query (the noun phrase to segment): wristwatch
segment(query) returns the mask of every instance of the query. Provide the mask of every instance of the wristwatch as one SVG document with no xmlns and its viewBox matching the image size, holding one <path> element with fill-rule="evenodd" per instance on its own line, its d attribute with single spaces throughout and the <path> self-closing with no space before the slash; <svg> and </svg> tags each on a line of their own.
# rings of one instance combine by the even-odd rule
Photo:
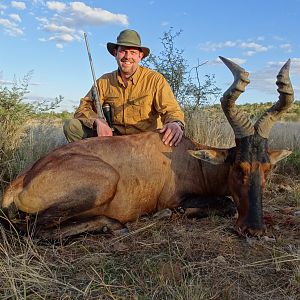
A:
<svg viewBox="0 0 300 300">
<path fill-rule="evenodd" d="M 182 131 L 184 131 L 185 127 L 183 123 L 180 121 L 174 121 L 174 123 L 177 123 L 180 127 Z"/>
</svg>

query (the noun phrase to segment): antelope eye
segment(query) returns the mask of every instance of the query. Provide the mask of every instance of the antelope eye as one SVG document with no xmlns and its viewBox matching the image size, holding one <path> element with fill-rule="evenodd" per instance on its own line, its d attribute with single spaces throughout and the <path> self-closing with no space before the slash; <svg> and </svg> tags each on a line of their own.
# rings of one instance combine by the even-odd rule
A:
<svg viewBox="0 0 300 300">
<path fill-rule="evenodd" d="M 243 180 L 245 176 L 249 175 L 248 174 L 247 169 L 242 167 L 241 165 L 236 165 L 235 170 L 236 176 L 239 180 Z"/>
</svg>

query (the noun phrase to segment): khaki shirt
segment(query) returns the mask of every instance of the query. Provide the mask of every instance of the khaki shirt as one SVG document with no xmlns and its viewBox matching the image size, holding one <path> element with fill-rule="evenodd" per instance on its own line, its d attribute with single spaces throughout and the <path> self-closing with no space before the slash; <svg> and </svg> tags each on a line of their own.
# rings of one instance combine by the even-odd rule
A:
<svg viewBox="0 0 300 300">
<path fill-rule="evenodd" d="M 177 102 L 169 85 L 164 77 L 159 73 L 144 67 L 138 66 L 137 70 L 129 80 L 127 87 L 123 83 L 122 79 L 117 70 L 113 72 L 105 74 L 97 80 L 98 87 L 100 91 L 100 100 L 101 104 L 106 103 L 110 104 L 112 112 L 112 118 L 114 127 L 118 134 L 131 134 L 154 130 L 162 127 L 163 124 L 175 121 L 181 121 L 184 125 L 184 115 Z M 95 106 L 91 99 L 92 91 L 91 89 L 86 96 L 81 99 L 80 105 L 76 111 L 74 117 L 81 120 L 86 127 L 93 128 L 94 122 L 97 117 Z"/>
</svg>

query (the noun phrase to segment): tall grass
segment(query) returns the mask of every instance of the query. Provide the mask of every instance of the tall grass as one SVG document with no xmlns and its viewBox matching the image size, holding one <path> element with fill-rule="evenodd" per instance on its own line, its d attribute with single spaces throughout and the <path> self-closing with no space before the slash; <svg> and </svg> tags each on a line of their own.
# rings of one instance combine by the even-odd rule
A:
<svg viewBox="0 0 300 300">
<path fill-rule="evenodd" d="M 300 152 L 300 123 L 299 121 L 297 122 L 279 122 L 274 125 L 270 133 L 269 141 L 270 147 L 271 147 L 275 149 L 289 149 L 291 150 Z"/>
<path fill-rule="evenodd" d="M 220 110 L 213 113 L 205 110 L 200 110 L 190 113 L 186 114 L 186 125 L 185 135 L 194 140 L 202 144 L 212 146 L 218 147 L 222 147 L 226 148 L 234 145 L 234 135 L 232 130 L 227 120 L 224 115 Z"/>
<path fill-rule="evenodd" d="M 39 120 L 34 119 L 25 123 L 22 127 L 15 131 L 11 130 L 14 134 L 11 140 L 13 144 L 9 145 L 2 145 L 4 150 L 1 162 L 1 172 L 0 181 L 3 190 L 6 186 L 12 180 L 25 169 L 35 162 L 38 159 L 46 154 L 51 150 L 66 143 L 66 140 L 62 131 L 62 121 L 60 120 L 45 119 Z M 2 138 L 6 131 L 2 131 Z"/>
<path fill-rule="evenodd" d="M 30 166 L 34 162 L 41 157 L 47 154 L 51 150 L 60 146 L 67 143 L 62 130 L 62 120 L 44 119 L 40 120 L 33 120 L 27 124 L 26 129 L 26 134 L 23 138 L 19 146 L 15 152 L 15 157 L 14 164 L 15 170 L 18 166 L 21 171 L 22 170 Z"/>
<path fill-rule="evenodd" d="M 203 144 L 218 147 L 230 147 L 235 144 L 233 131 L 224 115 L 219 107 L 215 107 L 213 112 L 208 110 L 204 110 L 198 111 L 188 114 L 186 120 L 187 124 L 186 135 L 191 138 Z M 277 122 L 272 128 L 269 137 L 269 143 L 270 149 L 288 149 L 300 152 L 300 122 Z"/>
</svg>

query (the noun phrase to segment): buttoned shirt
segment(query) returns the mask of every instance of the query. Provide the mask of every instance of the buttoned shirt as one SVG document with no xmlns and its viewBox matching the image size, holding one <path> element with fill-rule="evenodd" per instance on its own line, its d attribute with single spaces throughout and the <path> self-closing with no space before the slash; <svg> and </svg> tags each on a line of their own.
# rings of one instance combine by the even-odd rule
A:
<svg viewBox="0 0 300 300">
<path fill-rule="evenodd" d="M 101 105 L 108 103 L 111 108 L 113 125 L 118 134 L 131 134 L 154 130 L 162 127 L 162 124 L 178 121 L 184 123 L 184 115 L 169 85 L 164 77 L 160 73 L 138 65 L 137 71 L 128 79 L 127 85 L 125 85 L 120 75 L 118 70 L 103 75 L 97 81 L 98 88 L 100 92 L 100 99 Z M 80 105 L 76 111 L 74 117 L 81 120 L 86 127 L 93 128 L 94 122 L 97 117 L 95 106 L 92 100 L 92 88 L 85 97 L 81 99 Z"/>
</svg>

